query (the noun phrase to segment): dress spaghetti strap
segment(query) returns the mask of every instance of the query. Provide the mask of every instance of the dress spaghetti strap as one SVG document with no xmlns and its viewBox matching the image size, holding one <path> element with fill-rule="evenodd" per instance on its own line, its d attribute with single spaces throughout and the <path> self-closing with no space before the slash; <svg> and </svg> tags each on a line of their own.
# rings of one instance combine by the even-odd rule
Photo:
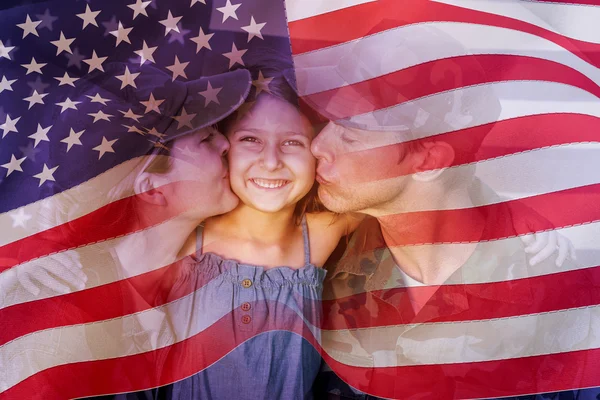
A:
<svg viewBox="0 0 600 400">
<path fill-rule="evenodd" d="M 310 263 L 310 243 L 308 233 L 308 228 L 307 224 L 306 215 L 304 215 L 302 221 L 303 240 L 304 244 L 304 249 L 305 265 L 311 264 Z"/>
<path fill-rule="evenodd" d="M 204 226 L 203 225 L 199 225 L 196 229 L 196 256 L 198 256 L 202 255 L 203 237 L 203 230 Z"/>
</svg>

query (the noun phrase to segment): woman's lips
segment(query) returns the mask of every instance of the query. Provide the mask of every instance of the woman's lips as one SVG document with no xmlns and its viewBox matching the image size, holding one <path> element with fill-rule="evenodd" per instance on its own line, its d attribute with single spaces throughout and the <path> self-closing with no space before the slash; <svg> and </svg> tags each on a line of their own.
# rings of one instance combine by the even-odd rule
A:
<svg viewBox="0 0 600 400">
<path fill-rule="evenodd" d="M 284 179 L 272 179 L 256 178 L 252 178 L 248 180 L 256 186 L 262 189 L 270 189 L 268 190 L 278 189 L 282 188 L 288 185 L 291 181 Z"/>
</svg>

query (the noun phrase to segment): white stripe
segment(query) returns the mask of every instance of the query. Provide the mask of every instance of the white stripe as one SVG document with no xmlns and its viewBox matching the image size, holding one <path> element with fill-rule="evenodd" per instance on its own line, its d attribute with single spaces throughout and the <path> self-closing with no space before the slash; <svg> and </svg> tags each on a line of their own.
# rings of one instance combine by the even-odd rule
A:
<svg viewBox="0 0 600 400">
<path fill-rule="evenodd" d="M 346 86 L 438 59 L 477 54 L 499 54 L 528 56 L 553 61 L 570 67 L 582 73 L 598 84 L 600 83 L 600 69 L 584 61 L 555 43 L 531 34 L 499 27 L 451 22 L 435 22 L 418 24 L 396 28 L 336 46 L 294 56 L 298 91 L 303 96 Z"/>
<path fill-rule="evenodd" d="M 548 313 L 491 320 L 444 323 L 433 323 L 322 332 L 322 338 L 325 351 L 335 359 L 347 365 L 366 367 L 388 367 L 477 362 L 544 355 L 562 352 L 596 349 L 600 347 L 600 306 L 589 307 Z M 351 352 L 342 352 L 327 344 L 335 343 L 353 346 Z M 373 347 L 390 349 L 390 345 L 395 350 L 384 352 L 374 352 Z M 380 346 L 361 346 L 362 340 L 366 344 L 376 343 Z"/>
<path fill-rule="evenodd" d="M 0 247 L 44 230 L 49 229 L 87 214 L 111 202 L 124 198 L 133 194 L 133 186 L 119 193 L 114 193 L 114 198 L 108 195 L 116 185 L 147 162 L 149 156 L 145 156 L 129 160 L 79 185 L 48 198 L 32 203 L 18 209 L 0 214 L 0 226 L 13 228 L 2 229 L 0 233 Z M 13 227 L 13 219 L 11 215 L 20 210 L 33 217 L 26 224 L 26 228 L 18 227 Z"/>
<path fill-rule="evenodd" d="M 432 0 L 439 3 L 443 3 L 513 18 L 529 23 L 570 38 L 593 43 L 600 43 L 600 7 L 591 5 L 548 3 L 539 1 L 505 0 L 499 1 L 463 0 Z"/>
<path fill-rule="evenodd" d="M 392 127 L 411 130 L 408 140 L 423 138 L 460 129 L 464 129 L 498 121 L 525 116 L 553 113 L 574 113 L 600 117 L 600 100 L 585 90 L 559 83 L 539 81 L 509 81 L 473 86 L 432 95 L 384 109 L 351 117 L 350 121 L 374 130 L 380 130 L 382 124 Z"/>
<path fill-rule="evenodd" d="M 286 0 L 285 3 L 288 22 L 292 22 L 303 19 L 309 18 L 323 14 L 359 5 L 376 1 L 377 0 L 298 0 Z"/>
<path fill-rule="evenodd" d="M 190 294 L 163 306 L 115 319 L 43 330 L 19 338 L 0 346 L 0 364 L 11 368 L 0 368 L 0 392 L 39 372 L 58 365 L 128 356 L 166 347 L 182 341 L 203 331 L 242 304 L 244 296 L 235 295 L 237 288 L 225 278 L 217 278 Z M 319 340 L 320 330 L 310 324 L 301 311 L 304 297 L 288 297 L 288 304 L 312 331 L 313 335 Z M 255 300 L 260 301 L 269 295 L 268 300 L 278 301 L 279 291 L 267 290 L 256 290 Z M 234 312 L 231 322 L 232 328 L 242 323 L 237 320 L 246 312 L 238 313 Z M 254 324 L 265 323 L 258 314 L 254 313 Z M 270 307 L 270 315 L 281 312 Z M 267 323 L 263 332 L 272 329 Z M 221 299 L 237 299 L 234 303 Z M 291 303 L 291 298 L 295 298 L 299 303 Z M 187 279 L 194 279 L 194 272 Z M 215 298 L 217 291 L 221 296 Z"/>
</svg>

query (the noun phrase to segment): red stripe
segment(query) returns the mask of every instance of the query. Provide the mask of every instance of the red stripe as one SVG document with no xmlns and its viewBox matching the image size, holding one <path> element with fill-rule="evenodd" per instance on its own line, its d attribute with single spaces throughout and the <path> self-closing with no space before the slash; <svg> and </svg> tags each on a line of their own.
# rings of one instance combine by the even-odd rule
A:
<svg viewBox="0 0 600 400">
<path fill-rule="evenodd" d="M 0 247 L 0 272 L 19 264 L 54 253 L 106 240 L 148 228 L 176 216 L 172 211 L 163 209 L 159 211 L 144 201 L 138 201 L 144 194 L 140 194 L 113 202 L 77 219 Z M 181 181 L 168 184 L 160 188 L 167 190 L 189 191 L 191 195 L 198 192 L 198 181 Z M 139 219 L 138 215 L 144 215 L 144 219 Z"/>
<path fill-rule="evenodd" d="M 300 54 L 336 45 L 395 28 L 412 24 L 440 21 L 462 22 L 501 27 L 512 29 L 532 34 L 546 39 L 555 43 L 581 58 L 600 68 L 600 45 L 568 38 L 535 25 L 507 17 L 497 15 L 424 0 L 415 0 L 408 2 L 400 2 L 396 0 L 379 0 L 379 1 L 342 9 L 337 11 L 289 23 L 290 35 L 293 54 Z M 351 24 L 345 23 L 352 20 Z"/>
<path fill-rule="evenodd" d="M 398 162 L 399 154 L 404 154 L 407 147 L 419 148 L 424 144 L 434 141 L 445 142 L 454 148 L 455 156 L 449 167 L 472 163 L 546 147 L 575 143 L 599 142 L 600 118 L 581 114 L 556 113 L 526 116 L 496 122 L 401 143 L 354 152 L 336 155 L 336 168 L 343 172 L 345 178 L 351 185 L 409 175 L 418 171 L 406 163 Z M 371 168 L 363 168 L 367 164 Z"/>
<path fill-rule="evenodd" d="M 600 98 L 600 87 L 585 75 L 580 72 L 562 64 L 547 60 L 523 56 L 492 54 L 455 57 L 436 60 L 347 86 L 322 92 L 304 97 L 305 100 L 331 120 L 342 119 L 389 107 L 429 95 L 463 87 L 494 82 L 521 80 L 531 80 L 563 83 L 583 89 Z"/>
<path fill-rule="evenodd" d="M 408 324 L 448 322 L 462 322 L 519 316 L 529 314 L 542 313 L 600 304 L 600 266 L 548 275 L 492 283 L 415 287 L 409 289 L 415 298 L 430 298 L 424 308 L 415 316 L 406 288 L 401 287 L 355 294 L 349 296 L 323 302 L 323 330 L 370 328 Z M 556 296 L 568 290 L 571 295 L 565 296 Z"/>
<path fill-rule="evenodd" d="M 413 399 L 429 398 L 452 399 L 499 397 L 562 391 L 578 388 L 595 387 L 600 386 L 600 349 L 586 350 L 504 360 L 467 363 L 378 368 L 358 367 L 346 365 L 325 354 L 324 359 L 329 365 L 342 379 L 361 391 L 380 397 L 398 399 Z"/>
<path fill-rule="evenodd" d="M 259 334 L 275 330 L 283 330 L 300 334 L 317 348 L 317 343 L 307 327 L 294 311 L 284 304 L 276 302 L 256 304 L 255 315 L 268 315 L 263 324 L 256 322 L 250 325 L 248 330 L 235 329 L 235 336 L 233 324 L 237 324 L 242 315 L 237 310 L 225 316 L 202 332 L 190 338 L 166 348 L 137 355 L 96 361 L 83 362 L 57 366 L 43 371 L 30 377 L 0 394 L 0 399 L 64 399 L 104 394 L 130 392 L 165 385 L 190 376 L 206 368 L 246 341 Z"/>
</svg>

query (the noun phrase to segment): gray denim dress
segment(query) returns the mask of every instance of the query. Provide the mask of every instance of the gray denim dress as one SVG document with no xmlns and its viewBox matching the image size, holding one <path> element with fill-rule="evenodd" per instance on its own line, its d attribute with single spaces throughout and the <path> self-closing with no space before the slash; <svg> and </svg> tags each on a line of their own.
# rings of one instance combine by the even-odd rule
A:
<svg viewBox="0 0 600 400">
<path fill-rule="evenodd" d="M 198 285 L 188 280 L 203 281 L 202 288 L 195 293 L 194 308 L 187 311 L 195 316 L 178 316 L 177 321 L 195 326 L 202 325 L 201 335 L 208 331 L 211 340 L 205 340 L 194 346 L 186 361 L 196 373 L 184 379 L 166 386 L 124 396 L 128 398 L 188 400 L 193 399 L 313 399 L 312 388 L 321 364 L 321 358 L 317 348 L 320 341 L 320 329 L 322 284 L 327 271 L 310 263 L 310 249 L 306 219 L 302 221 L 305 265 L 298 269 L 287 267 L 266 268 L 225 259 L 213 253 L 202 253 L 202 226 L 197 229 L 197 251 L 188 268 L 174 286 Z M 179 326 L 174 330 L 181 331 L 189 328 Z"/>
</svg>

